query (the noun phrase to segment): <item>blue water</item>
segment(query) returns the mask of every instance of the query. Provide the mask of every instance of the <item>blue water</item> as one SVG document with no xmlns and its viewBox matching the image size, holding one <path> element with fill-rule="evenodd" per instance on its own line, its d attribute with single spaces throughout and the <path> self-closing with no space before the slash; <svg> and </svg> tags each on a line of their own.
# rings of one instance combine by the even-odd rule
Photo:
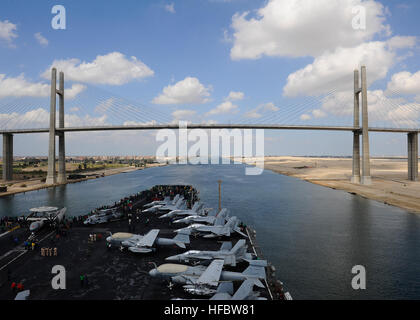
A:
<svg viewBox="0 0 420 320">
<path fill-rule="evenodd" d="M 69 215 L 82 215 L 101 205 L 112 203 L 127 195 L 149 188 L 157 184 L 191 184 L 199 190 L 201 200 L 209 207 L 217 208 L 218 204 L 218 180 L 222 179 L 222 206 L 226 207 L 257 231 L 257 239 L 265 257 L 276 266 L 277 275 L 295 299 L 420 299 L 420 216 L 389 206 L 341 191 L 334 190 L 268 171 L 258 176 L 246 176 L 243 165 L 178 165 L 131 172 L 64 186 L 20 194 L 0 199 L 0 215 L 19 215 L 27 212 L 29 208 L 44 205 L 67 206 Z M 352 277 L 351 268 L 356 265 L 363 265 L 366 269 L 366 290 L 353 290 L 351 284 Z"/>
</svg>

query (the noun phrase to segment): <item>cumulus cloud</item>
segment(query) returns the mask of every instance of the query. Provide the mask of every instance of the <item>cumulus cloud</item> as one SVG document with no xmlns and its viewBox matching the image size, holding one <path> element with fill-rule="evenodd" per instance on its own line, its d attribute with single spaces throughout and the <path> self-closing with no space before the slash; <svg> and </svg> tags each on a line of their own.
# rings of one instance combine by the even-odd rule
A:
<svg viewBox="0 0 420 320">
<path fill-rule="evenodd" d="M 34 34 L 35 39 L 39 42 L 39 44 L 43 46 L 47 46 L 49 42 L 40 32 Z"/>
<path fill-rule="evenodd" d="M 44 83 L 36 82 L 31 82 L 25 79 L 24 73 L 16 77 L 8 77 L 4 74 L 0 74 L 0 98 L 9 97 L 44 97 L 49 95 L 50 91 L 50 85 Z"/>
<path fill-rule="evenodd" d="M 174 3 L 169 3 L 171 4 L 166 4 L 164 7 L 164 9 L 168 12 L 172 13 L 173 14 L 177 12 L 175 12 Z"/>
<path fill-rule="evenodd" d="M 70 88 L 65 89 L 65 99 L 73 99 L 82 92 L 86 89 L 86 86 L 81 84 L 72 84 L 72 87 Z"/>
<path fill-rule="evenodd" d="M 234 104 L 230 101 L 226 101 L 220 104 L 215 108 L 206 113 L 205 115 L 208 116 L 220 114 L 234 114 L 238 112 L 239 110 L 238 106 Z"/>
<path fill-rule="evenodd" d="M 152 102 L 156 104 L 202 104 L 208 102 L 210 95 L 211 87 L 205 87 L 197 78 L 193 77 L 186 77 L 185 79 L 178 82 L 173 85 L 169 85 L 164 88 L 162 93 L 158 96 L 154 98 Z"/>
<path fill-rule="evenodd" d="M 241 100 L 244 98 L 244 93 L 239 91 L 238 92 L 232 91 L 231 91 L 228 96 L 228 97 L 225 98 L 226 101 L 230 101 Z"/>
<path fill-rule="evenodd" d="M 230 53 L 232 59 L 257 59 L 263 56 L 285 56 L 292 57 L 317 56 L 328 50 L 333 50 L 338 47 L 348 47 L 355 46 L 372 39 L 374 35 L 379 33 L 390 34 L 390 27 L 384 24 L 386 11 L 382 3 L 372 0 L 316 0 L 270 0 L 262 8 L 258 9 L 255 17 L 250 17 L 250 12 L 236 13 L 232 18 L 232 25 L 234 42 Z M 352 22 L 356 14 L 351 10 L 358 6 L 363 6 L 366 10 L 366 19 L 369 25 L 365 30 L 353 30 Z"/>
<path fill-rule="evenodd" d="M 279 108 L 274 105 L 275 104 L 271 102 L 269 103 L 262 104 L 255 108 L 247 112 L 246 112 L 244 116 L 248 118 L 258 118 L 262 117 L 262 113 L 268 112 L 270 111 L 275 112 L 279 110 Z"/>
<path fill-rule="evenodd" d="M 368 90 L 368 100 L 369 122 L 373 125 L 379 122 L 385 122 L 394 126 L 403 127 L 418 127 L 420 119 L 420 103 L 408 101 L 401 97 L 391 98 L 387 96 L 383 90 Z M 329 116 L 350 117 L 353 115 L 353 91 L 341 91 L 324 98 L 320 108 L 307 111 L 300 116 L 300 119 L 305 121 L 314 118 L 321 118 Z"/>
<path fill-rule="evenodd" d="M 49 113 L 46 109 L 39 108 L 23 113 L 19 113 L 17 112 L 0 114 L 0 123 L 2 123 L 2 127 L 6 129 L 22 128 L 22 124 L 27 128 L 33 128 L 48 127 L 50 119 Z M 65 114 L 65 127 L 88 126 L 102 125 L 106 125 L 107 116 L 105 115 L 98 117 L 94 117 L 87 115 L 82 117 L 72 114 Z M 58 123 L 58 116 L 57 118 L 57 125 Z"/>
<path fill-rule="evenodd" d="M 420 71 L 415 73 L 411 73 L 407 71 L 403 71 L 405 72 L 400 72 L 393 75 L 390 81 L 387 86 L 387 93 L 394 94 L 420 94 Z"/>
<path fill-rule="evenodd" d="M 368 85 L 377 80 L 383 78 L 387 75 L 389 69 L 394 65 L 397 54 L 387 41 L 374 41 L 361 44 L 355 47 L 347 48 L 340 47 L 332 51 L 327 52 L 314 59 L 313 63 L 309 64 L 303 68 L 296 71 L 288 76 L 286 85 L 283 89 L 284 96 L 312 95 L 316 95 L 328 92 L 333 87 L 339 90 L 351 89 L 353 85 L 353 70 L 363 65 L 368 66 Z M 406 42 L 406 45 L 412 46 L 412 42 Z"/>
<path fill-rule="evenodd" d="M 3 21 L 0 21 L 0 39 L 5 41 L 9 43 L 10 44 L 12 43 L 13 39 L 17 38 L 17 32 L 16 34 L 17 29 L 17 25 L 12 23 L 7 20 Z"/>
<path fill-rule="evenodd" d="M 6 97 L 48 97 L 50 94 L 50 84 L 39 82 L 32 82 L 26 79 L 25 78 L 24 73 L 16 77 L 8 77 L 4 74 L 0 74 L 0 99 Z M 87 88 L 81 84 L 73 84 L 71 88 L 65 89 L 65 99 L 73 99 L 79 94 Z"/>
<path fill-rule="evenodd" d="M 78 59 L 74 58 L 65 60 L 55 60 L 47 70 L 41 76 L 49 80 L 51 72 L 51 68 L 54 67 L 58 70 L 64 72 L 67 80 L 97 84 L 121 85 L 137 79 L 142 79 L 154 75 L 154 71 L 152 70 L 142 62 L 133 56 L 128 58 L 123 54 L 119 52 L 114 52 L 104 55 L 99 55 L 91 62 L 82 62 Z"/>
<path fill-rule="evenodd" d="M 196 116 L 196 111 L 192 110 L 177 110 L 171 113 L 173 117 L 175 122 L 177 122 L 181 120 L 190 120 Z"/>
</svg>

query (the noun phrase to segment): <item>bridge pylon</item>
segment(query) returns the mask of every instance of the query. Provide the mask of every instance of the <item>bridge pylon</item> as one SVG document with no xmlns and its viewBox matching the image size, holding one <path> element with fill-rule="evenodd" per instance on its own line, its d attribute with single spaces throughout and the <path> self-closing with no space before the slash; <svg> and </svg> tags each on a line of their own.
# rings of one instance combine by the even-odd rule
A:
<svg viewBox="0 0 420 320">
<path fill-rule="evenodd" d="M 367 86 L 366 75 L 366 66 L 361 66 L 361 87 L 359 87 L 359 74 L 358 70 L 354 70 L 354 120 L 353 141 L 353 161 L 351 182 L 356 183 L 360 183 L 365 185 L 369 185 L 372 183 L 370 171 L 370 162 L 369 139 L 368 114 Z M 359 124 L 360 116 L 360 98 L 359 94 L 361 94 L 362 106 L 362 126 L 361 130 L 362 136 L 362 174 L 360 177 L 360 122 Z"/>
<path fill-rule="evenodd" d="M 351 182 L 356 184 L 360 184 L 360 134 L 359 129 L 353 131 L 353 148 L 352 169 L 352 173 Z M 360 110 L 359 95 L 360 91 L 359 82 L 359 71 L 355 69 L 354 74 L 354 122 L 353 124 L 355 128 L 360 128 L 359 118 L 360 120 Z"/>
<path fill-rule="evenodd" d="M 58 133 L 59 139 L 59 171 L 58 178 L 57 180 L 56 165 L 56 142 L 55 138 L 57 134 L 56 129 L 56 95 L 59 94 L 59 128 L 64 128 L 64 73 L 60 71 L 59 88 L 57 91 L 57 72 L 56 68 L 52 68 L 51 73 L 51 86 L 50 109 L 50 117 L 49 140 L 48 167 L 48 171 L 46 180 L 46 184 L 62 183 L 66 182 L 65 159 L 65 147 L 64 132 Z"/>
</svg>

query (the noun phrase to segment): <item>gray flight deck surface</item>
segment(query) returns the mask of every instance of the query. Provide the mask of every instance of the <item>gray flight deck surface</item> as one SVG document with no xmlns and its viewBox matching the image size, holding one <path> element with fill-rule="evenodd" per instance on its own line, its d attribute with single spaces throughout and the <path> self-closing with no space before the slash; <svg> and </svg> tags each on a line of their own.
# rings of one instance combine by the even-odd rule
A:
<svg viewBox="0 0 420 320">
<path fill-rule="evenodd" d="M 37 238 L 40 242 L 34 251 L 23 249 L 23 242 L 30 233 L 25 228 L 18 229 L 0 239 L 0 299 L 14 299 L 16 293 L 9 287 L 13 281 L 17 283 L 22 282 L 25 290 L 30 289 L 30 299 L 90 299 L 94 300 L 113 299 L 144 299 L 157 300 L 177 298 L 192 299 L 204 299 L 207 297 L 191 295 L 183 291 L 181 286 L 168 287 L 168 283 L 150 276 L 149 271 L 155 267 L 149 262 L 153 262 L 158 265 L 166 263 L 165 258 L 191 249 L 198 250 L 218 250 L 221 242 L 216 239 L 207 239 L 191 237 L 191 243 L 186 250 L 178 247 L 159 247 L 156 252 L 147 254 L 138 254 L 127 251 L 122 252 L 117 248 L 107 248 L 105 238 L 112 232 L 129 232 L 128 219 L 124 218 L 120 220 L 92 226 L 87 226 L 80 222 L 73 223 L 66 235 L 56 239 L 56 232 L 45 228 L 37 234 Z M 170 219 L 158 219 L 158 215 L 151 213 L 140 213 L 139 222 L 135 223 L 133 233 L 144 234 L 153 229 L 160 229 L 159 237 L 172 238 L 176 235 L 173 231 L 178 225 L 169 226 Z M 53 265 L 63 265 L 66 270 L 66 290 L 54 290 L 51 285 L 51 281 L 54 276 L 51 272 Z M 271 272 L 267 269 L 267 278 L 270 289 L 259 289 L 255 286 L 254 291 L 260 291 L 261 297 L 272 298 L 282 298 L 282 292 L 274 287 L 279 284 Z M 251 237 L 247 240 L 248 252 L 257 253 L 260 258 L 260 253 L 256 245 L 253 231 L 249 227 L 247 231 Z M 143 205 L 151 201 L 152 193 L 133 200 L 133 209 L 141 209 Z M 55 248 L 59 251 L 57 256 L 41 256 L 41 248 Z M 241 272 L 247 268 L 248 263 L 242 263 L 234 268 L 225 266 L 225 270 Z M 95 233 L 102 236 L 95 242 L 89 242 L 89 235 Z M 80 281 L 80 275 L 86 275 L 88 280 L 87 286 L 82 287 Z M 223 241 L 230 241 L 234 244 L 241 238 L 237 235 Z M 11 235 L 18 237 L 20 245 L 13 244 Z M 239 287 L 239 283 L 234 285 L 235 290 Z"/>
</svg>

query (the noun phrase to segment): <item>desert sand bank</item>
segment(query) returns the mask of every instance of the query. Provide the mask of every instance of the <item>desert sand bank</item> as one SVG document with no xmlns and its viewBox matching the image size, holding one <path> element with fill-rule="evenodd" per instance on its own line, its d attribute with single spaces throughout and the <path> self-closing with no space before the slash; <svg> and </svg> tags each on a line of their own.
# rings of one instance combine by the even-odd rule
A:
<svg viewBox="0 0 420 320">
<path fill-rule="evenodd" d="M 47 185 L 39 179 L 31 179 L 29 180 L 23 180 L 13 181 L 7 182 L 8 188 L 7 192 L 0 193 L 0 197 L 14 194 L 27 192 L 42 189 L 60 185 L 61 184 Z M 137 167 L 131 166 L 114 168 L 97 170 L 98 171 L 91 171 L 84 173 L 80 174 L 88 176 L 85 178 L 68 180 L 66 184 L 79 182 L 111 175 L 129 172 L 146 169 L 148 168 L 166 165 L 166 164 L 155 163 L 151 164 L 148 164 L 146 168 L 142 167 Z"/>
<path fill-rule="evenodd" d="M 295 177 L 316 184 L 336 189 L 342 190 L 404 209 L 410 212 L 420 213 L 420 182 L 412 182 L 407 179 L 407 159 L 393 159 L 371 158 L 371 167 L 372 185 L 368 186 L 353 184 L 350 181 L 352 173 L 352 159 L 348 158 L 326 158 L 304 157 L 278 156 L 280 157 L 265 157 L 264 168 L 282 174 Z"/>
</svg>

